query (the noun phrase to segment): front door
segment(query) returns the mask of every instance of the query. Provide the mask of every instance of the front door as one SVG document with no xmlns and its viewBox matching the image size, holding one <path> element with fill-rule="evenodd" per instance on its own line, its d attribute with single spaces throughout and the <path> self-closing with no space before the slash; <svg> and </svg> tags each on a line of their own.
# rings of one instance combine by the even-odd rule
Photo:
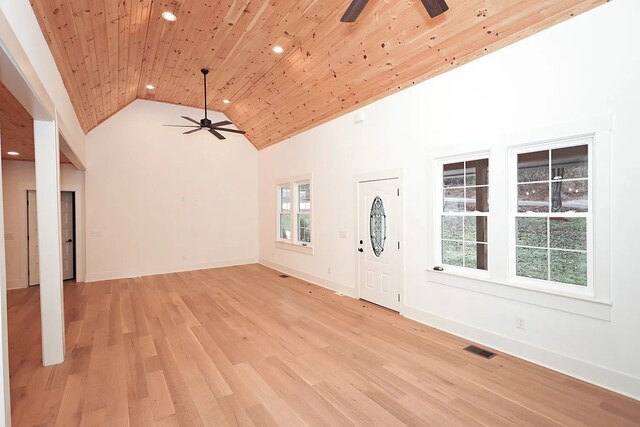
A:
<svg viewBox="0 0 640 427">
<path fill-rule="evenodd" d="M 359 293 L 360 298 L 399 312 L 400 305 L 402 282 L 402 254 L 400 247 L 402 217 L 400 197 L 399 178 L 360 182 L 358 190 L 358 219 Z"/>
</svg>

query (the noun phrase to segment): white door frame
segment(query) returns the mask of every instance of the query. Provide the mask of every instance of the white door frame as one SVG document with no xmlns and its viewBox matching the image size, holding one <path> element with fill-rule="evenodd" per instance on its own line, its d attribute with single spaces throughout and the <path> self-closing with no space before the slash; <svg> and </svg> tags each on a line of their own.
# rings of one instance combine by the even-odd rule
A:
<svg viewBox="0 0 640 427">
<path fill-rule="evenodd" d="M 399 200 L 400 212 L 398 228 L 399 230 L 400 248 L 399 252 L 400 264 L 400 271 L 398 292 L 400 292 L 399 313 L 403 314 L 405 310 L 405 264 L 404 249 L 406 245 L 405 240 L 404 215 L 405 217 L 404 194 L 404 173 L 403 169 L 386 170 L 359 174 L 354 176 L 355 210 L 355 217 L 354 250 L 356 267 L 355 271 L 356 297 L 360 299 L 360 258 L 357 251 L 359 244 L 360 216 L 359 217 L 360 208 L 359 204 L 360 196 L 360 183 L 383 180 L 398 179 L 398 186 L 400 190 Z"/>
<path fill-rule="evenodd" d="M 84 206 L 82 186 L 77 184 L 60 184 L 60 192 L 73 192 L 74 196 L 75 214 L 74 223 L 76 235 L 75 240 L 75 262 L 76 276 L 75 281 L 80 283 L 85 281 L 85 276 L 86 272 L 85 265 L 85 242 L 84 219 Z M 20 203 L 20 216 L 21 226 L 23 230 L 23 239 L 24 247 L 21 248 L 21 276 L 20 280 L 22 287 L 29 287 L 28 270 L 29 272 L 28 257 L 28 240 L 27 203 Z M 36 191 L 34 184 L 21 183 L 19 192 L 22 200 L 22 194 L 26 195 L 27 191 Z"/>
</svg>

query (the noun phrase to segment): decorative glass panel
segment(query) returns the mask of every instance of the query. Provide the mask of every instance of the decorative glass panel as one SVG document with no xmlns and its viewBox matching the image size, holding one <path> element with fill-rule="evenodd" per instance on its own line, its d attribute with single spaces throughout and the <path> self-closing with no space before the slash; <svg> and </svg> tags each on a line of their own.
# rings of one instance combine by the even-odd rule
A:
<svg viewBox="0 0 640 427">
<path fill-rule="evenodd" d="M 520 154 L 518 156 L 518 182 L 549 181 L 549 151 L 547 150 Z"/>
<path fill-rule="evenodd" d="M 376 197 L 372 204 L 370 214 L 370 240 L 373 251 L 376 257 L 379 257 L 384 250 L 384 247 L 386 239 L 386 216 L 383 203 L 381 197 Z"/>
<path fill-rule="evenodd" d="M 300 213 L 302 214 L 298 214 L 298 241 L 305 243 L 311 243 L 311 233 L 310 214 Z"/>
<path fill-rule="evenodd" d="M 299 212 L 307 212 L 311 210 L 311 201 L 310 188 L 310 184 L 302 184 L 298 186 L 298 196 Z"/>
</svg>

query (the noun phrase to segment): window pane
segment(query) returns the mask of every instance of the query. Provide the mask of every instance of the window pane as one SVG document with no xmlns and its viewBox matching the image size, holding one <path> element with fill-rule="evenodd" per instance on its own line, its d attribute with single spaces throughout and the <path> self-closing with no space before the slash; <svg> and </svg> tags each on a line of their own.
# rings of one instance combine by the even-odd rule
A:
<svg viewBox="0 0 640 427">
<path fill-rule="evenodd" d="M 289 211 L 290 209 L 290 188 L 288 187 L 282 187 L 281 186 L 280 191 L 281 211 Z"/>
<path fill-rule="evenodd" d="M 311 243 L 311 233 L 310 218 L 310 214 L 298 214 L 298 239 L 300 242 Z"/>
<path fill-rule="evenodd" d="M 470 268 L 485 270 L 487 270 L 487 257 L 488 259 L 487 245 L 479 243 L 470 243 L 464 242 L 464 257 L 465 267 Z"/>
<path fill-rule="evenodd" d="M 463 240 L 463 217 L 459 216 L 442 216 L 442 238 L 445 239 L 459 240 Z"/>
<path fill-rule="evenodd" d="M 517 265 L 516 266 L 516 274 L 519 276 L 539 279 L 548 280 L 548 249 L 535 249 L 518 247 L 516 250 Z"/>
<path fill-rule="evenodd" d="M 586 253 L 574 252 L 551 250 L 551 280 L 553 281 L 578 285 L 583 286 L 587 286 L 587 257 Z"/>
<path fill-rule="evenodd" d="M 289 240 L 291 237 L 291 235 L 290 214 L 280 214 L 280 238 L 283 239 Z"/>
<path fill-rule="evenodd" d="M 466 212 L 472 212 L 476 211 L 481 212 L 489 212 L 488 199 L 488 187 L 468 187 L 466 190 Z"/>
<path fill-rule="evenodd" d="M 550 220 L 550 247 L 560 249 L 586 250 L 587 233 L 586 228 L 587 218 L 556 218 L 552 217 Z"/>
<path fill-rule="evenodd" d="M 444 189 L 444 212 L 465 212 L 465 207 L 464 188 L 457 188 L 455 189 Z"/>
<path fill-rule="evenodd" d="M 443 241 L 442 245 L 443 263 L 449 265 L 463 267 L 463 243 L 461 242 Z"/>
<path fill-rule="evenodd" d="M 310 184 L 303 184 L 298 186 L 298 195 L 299 211 L 303 212 L 306 211 L 310 211 L 311 207 Z"/>
<path fill-rule="evenodd" d="M 581 145 L 578 146 L 552 150 L 552 179 L 563 179 L 588 178 L 588 145 Z"/>
<path fill-rule="evenodd" d="M 588 212 L 588 183 L 585 179 L 578 181 L 560 181 L 552 182 L 552 212 Z"/>
<path fill-rule="evenodd" d="M 518 212 L 549 212 L 549 183 L 537 183 L 535 184 L 518 184 Z"/>
<path fill-rule="evenodd" d="M 531 246 L 544 248 L 548 248 L 547 229 L 547 218 L 516 217 L 516 245 Z"/>
<path fill-rule="evenodd" d="M 464 186 L 464 162 L 448 164 L 443 165 L 443 183 L 444 187 L 460 187 Z"/>
<path fill-rule="evenodd" d="M 549 180 L 549 151 L 547 150 L 520 154 L 518 156 L 518 182 L 523 182 L 542 181 Z"/>
<path fill-rule="evenodd" d="M 481 216 L 476 217 L 464 217 L 464 240 L 471 242 L 487 242 L 487 217 Z"/>
<path fill-rule="evenodd" d="M 466 162 L 466 186 L 484 185 L 488 185 L 488 175 L 489 159 L 480 159 L 478 160 L 470 161 Z"/>
</svg>

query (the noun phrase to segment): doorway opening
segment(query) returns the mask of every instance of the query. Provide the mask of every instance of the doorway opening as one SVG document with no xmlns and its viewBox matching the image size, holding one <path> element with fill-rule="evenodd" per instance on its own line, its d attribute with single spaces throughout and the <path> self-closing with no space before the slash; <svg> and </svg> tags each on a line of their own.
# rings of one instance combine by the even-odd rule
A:
<svg viewBox="0 0 640 427">
<path fill-rule="evenodd" d="M 63 280 L 75 280 L 76 276 L 76 217 L 75 192 L 71 191 L 62 191 L 61 196 L 60 211 L 62 247 Z M 27 190 L 27 232 L 28 254 L 28 286 L 35 286 L 39 285 L 39 257 L 38 234 L 37 209 L 36 192 L 33 190 Z"/>
</svg>

